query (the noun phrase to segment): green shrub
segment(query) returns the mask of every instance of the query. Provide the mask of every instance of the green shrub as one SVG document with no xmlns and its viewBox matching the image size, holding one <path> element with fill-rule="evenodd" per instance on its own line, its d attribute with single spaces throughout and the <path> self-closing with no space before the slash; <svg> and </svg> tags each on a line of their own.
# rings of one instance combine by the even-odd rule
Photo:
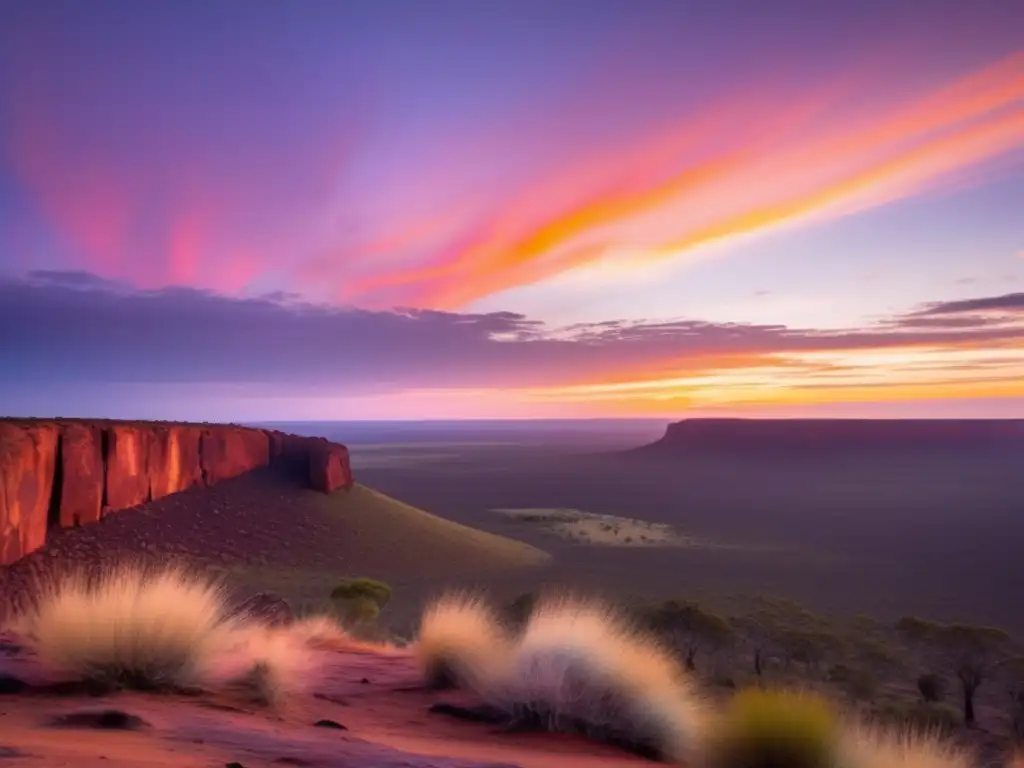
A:
<svg viewBox="0 0 1024 768">
<path fill-rule="evenodd" d="M 835 762 L 840 730 L 838 717 L 827 701 L 815 695 L 789 692 L 748 689 L 735 695 L 710 738 L 708 754 L 710 768 L 830 768 Z"/>
<path fill-rule="evenodd" d="M 371 622 L 377 617 L 381 609 L 390 601 L 391 589 L 386 583 L 373 579 L 363 577 L 343 580 L 331 591 L 331 598 L 340 609 L 341 614 L 347 623 L 357 624 Z"/>
<path fill-rule="evenodd" d="M 945 693 L 945 684 L 941 677 L 932 673 L 923 673 L 917 679 L 917 686 L 922 698 L 925 702 L 932 703 L 941 701 L 944 697 Z"/>
</svg>

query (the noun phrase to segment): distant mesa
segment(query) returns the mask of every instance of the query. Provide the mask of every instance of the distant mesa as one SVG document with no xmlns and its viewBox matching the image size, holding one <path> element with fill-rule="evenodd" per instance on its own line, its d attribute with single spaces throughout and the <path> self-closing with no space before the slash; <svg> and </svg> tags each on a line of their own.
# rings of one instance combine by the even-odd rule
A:
<svg viewBox="0 0 1024 768">
<path fill-rule="evenodd" d="M 662 456 L 704 454 L 755 454 L 767 456 L 789 454 L 820 454 L 880 452 L 902 452 L 1024 451 L 1024 420 L 972 419 L 968 420 L 838 419 L 760 419 L 697 418 L 671 423 L 660 440 L 627 452 L 639 456 Z"/>
<path fill-rule="evenodd" d="M 0 565 L 10 564 L 44 545 L 48 530 L 95 523 L 107 514 L 137 506 L 197 486 L 209 486 L 271 463 L 290 464 L 306 477 L 310 487 L 328 493 L 353 486 L 348 448 L 321 438 L 304 437 L 275 431 L 228 425 L 72 420 L 7 419 L 0 422 Z"/>
</svg>

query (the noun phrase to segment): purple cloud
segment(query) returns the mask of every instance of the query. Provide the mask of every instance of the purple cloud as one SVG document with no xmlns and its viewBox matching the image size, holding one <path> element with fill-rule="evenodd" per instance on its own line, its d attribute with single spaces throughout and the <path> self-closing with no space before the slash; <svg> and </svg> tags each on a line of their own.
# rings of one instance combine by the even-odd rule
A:
<svg viewBox="0 0 1024 768">
<path fill-rule="evenodd" d="M 279 293 L 245 300 L 190 288 L 170 288 L 153 291 L 128 290 L 84 273 L 38 273 L 24 279 L 0 279 L 0 354 L 5 362 L 0 381 L 8 386 L 33 386 L 33 382 L 130 383 L 232 383 L 267 386 L 291 392 L 330 391 L 340 394 L 379 393 L 411 388 L 505 388 L 602 382 L 617 374 L 709 367 L 708 358 L 739 359 L 754 366 L 765 353 L 887 347 L 918 343 L 984 343 L 1024 339 L 1024 327 L 988 327 L 982 322 L 932 325 L 914 313 L 882 326 L 838 332 L 770 325 L 711 323 L 695 320 L 660 322 L 614 321 L 556 329 L 513 312 L 462 314 L 423 310 L 379 311 L 313 305 Z M 972 306 L 1007 305 L 1013 297 L 973 300 Z"/>
<path fill-rule="evenodd" d="M 997 296 L 935 303 L 928 305 L 917 314 L 927 316 L 963 314 L 992 311 L 1010 312 L 1015 313 L 1024 311 L 1024 291 Z"/>
</svg>

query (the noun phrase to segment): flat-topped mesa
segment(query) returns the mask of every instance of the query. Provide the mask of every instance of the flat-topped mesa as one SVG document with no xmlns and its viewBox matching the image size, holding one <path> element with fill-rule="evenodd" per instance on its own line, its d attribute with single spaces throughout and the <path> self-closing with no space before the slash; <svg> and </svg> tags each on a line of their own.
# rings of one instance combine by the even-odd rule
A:
<svg viewBox="0 0 1024 768">
<path fill-rule="evenodd" d="M 197 486 L 208 486 L 274 462 L 287 462 L 315 489 L 327 493 L 351 487 L 353 481 L 347 447 L 324 440 L 241 426 L 87 420 L 60 420 L 12 419 L 0 421 L 0 565 L 9 564 L 44 545 L 48 529 L 93 523 L 112 512 L 133 507 Z"/>
<path fill-rule="evenodd" d="M 970 419 L 958 420 L 948 419 L 761 419 L 693 418 L 670 424 L 661 439 L 638 450 L 642 452 L 670 455 L 711 452 L 724 453 L 759 453 L 767 455 L 794 453 L 889 451 L 956 452 L 961 451 L 1024 451 L 1024 420 Z"/>
</svg>

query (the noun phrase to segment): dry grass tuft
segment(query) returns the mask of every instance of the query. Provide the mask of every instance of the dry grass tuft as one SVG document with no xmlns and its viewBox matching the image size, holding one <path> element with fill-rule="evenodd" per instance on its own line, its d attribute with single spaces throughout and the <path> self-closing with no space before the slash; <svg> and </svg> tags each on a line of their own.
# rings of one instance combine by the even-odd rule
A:
<svg viewBox="0 0 1024 768">
<path fill-rule="evenodd" d="M 820 697 L 803 693 L 749 689 L 735 695 L 708 735 L 707 755 L 710 768 L 833 768 L 839 754 L 841 732 L 839 718 L 829 703 Z"/>
<path fill-rule="evenodd" d="M 249 625 L 233 629 L 229 639 L 217 651 L 215 669 L 216 678 L 210 677 L 217 687 L 229 690 L 240 690 L 251 702 L 276 707 L 280 706 L 287 698 L 305 691 L 317 666 L 317 654 L 303 635 L 293 631 L 291 627 L 270 627 L 262 625 Z"/>
<path fill-rule="evenodd" d="M 971 768 L 976 763 L 967 752 L 938 736 L 920 733 L 892 731 L 862 725 L 848 728 L 841 739 L 840 763 L 851 768 Z"/>
<path fill-rule="evenodd" d="M 225 592 L 216 580 L 178 567 L 148 568 L 134 564 L 123 564 L 95 575 L 75 571 L 55 580 L 17 622 L 17 632 L 36 653 L 42 665 L 59 681 L 81 682 L 105 687 L 158 691 L 194 689 L 246 689 L 254 700 L 275 706 L 288 695 L 303 689 L 312 675 L 315 652 L 308 637 L 322 635 L 307 627 L 305 636 L 288 628 L 275 629 L 257 622 L 230 617 Z"/>
<path fill-rule="evenodd" d="M 544 601 L 537 606 L 505 663 L 491 664 L 484 691 L 489 703 L 507 711 L 518 722 L 547 730 L 582 733 L 650 757 L 675 761 L 693 760 L 703 726 L 702 707 L 686 675 L 674 657 L 651 636 L 638 630 L 613 611 L 598 603 L 562 599 Z"/>
<path fill-rule="evenodd" d="M 57 677 L 118 687 L 157 690 L 202 686 L 210 670 L 210 663 L 239 624 L 226 619 L 225 595 L 218 583 L 175 567 L 154 571 L 133 564 L 108 570 L 95 577 L 77 571 L 58 579 L 18 621 L 19 632 L 34 649 L 43 665 Z"/>
<path fill-rule="evenodd" d="M 414 648 L 428 686 L 435 689 L 463 687 L 479 691 L 483 681 L 490 675 L 487 669 L 497 663 L 508 653 L 510 642 L 508 634 L 491 606 L 481 598 L 467 593 L 453 593 L 442 597 L 428 606 L 423 614 Z"/>
</svg>

